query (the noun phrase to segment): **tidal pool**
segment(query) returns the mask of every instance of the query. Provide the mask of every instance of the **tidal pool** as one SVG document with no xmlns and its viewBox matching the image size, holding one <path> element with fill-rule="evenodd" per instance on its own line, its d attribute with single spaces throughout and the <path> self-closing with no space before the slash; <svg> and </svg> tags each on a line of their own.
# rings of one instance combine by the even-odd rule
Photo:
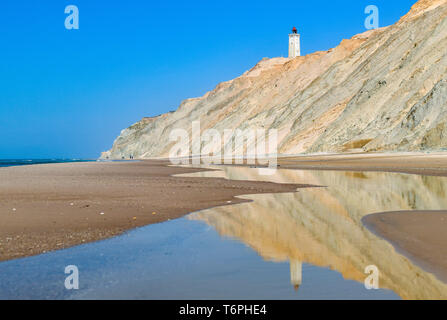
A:
<svg viewBox="0 0 447 320">
<path fill-rule="evenodd" d="M 447 285 L 432 274 L 423 270 L 393 248 L 391 244 L 373 234 L 362 225 L 361 218 L 370 213 L 399 210 L 435 210 L 447 208 L 446 189 L 447 178 L 392 173 L 364 172 L 281 170 L 270 176 L 259 175 L 259 171 L 253 168 L 221 166 L 219 171 L 197 173 L 192 176 L 271 181 L 282 183 L 298 183 L 318 185 L 324 187 L 299 189 L 296 193 L 243 196 L 252 202 L 209 209 L 193 213 L 183 218 L 140 228 L 111 239 L 74 247 L 37 256 L 0 263 L 0 299 L 269 299 L 447 299 Z M 79 270 L 80 290 L 66 290 L 64 284 L 67 275 L 63 272 L 68 265 L 76 265 Z M 365 267 L 375 264 L 379 271 L 379 290 L 367 290 L 364 285 Z"/>
</svg>

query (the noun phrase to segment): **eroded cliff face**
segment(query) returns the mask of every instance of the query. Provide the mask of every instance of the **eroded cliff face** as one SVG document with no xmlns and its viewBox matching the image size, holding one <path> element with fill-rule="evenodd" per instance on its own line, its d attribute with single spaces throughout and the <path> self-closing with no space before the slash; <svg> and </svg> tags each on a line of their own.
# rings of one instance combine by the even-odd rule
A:
<svg viewBox="0 0 447 320">
<path fill-rule="evenodd" d="M 192 121 L 201 121 L 201 130 L 216 129 L 223 135 L 224 129 L 278 129 L 278 152 L 284 154 L 327 152 L 342 152 L 354 149 L 361 149 L 365 151 L 393 151 L 440 150 L 447 148 L 446 127 L 447 117 L 447 0 L 421 0 L 416 3 L 410 12 L 399 20 L 395 25 L 367 32 L 342 41 L 336 48 L 292 59 L 282 58 L 264 59 L 252 69 L 236 79 L 219 84 L 214 90 L 199 98 L 185 100 L 176 111 L 153 118 L 146 118 L 121 132 L 111 150 L 103 153 L 102 158 L 120 158 L 132 155 L 136 158 L 167 157 L 171 148 L 176 143 L 168 139 L 173 129 L 186 129 L 190 134 Z"/>
</svg>

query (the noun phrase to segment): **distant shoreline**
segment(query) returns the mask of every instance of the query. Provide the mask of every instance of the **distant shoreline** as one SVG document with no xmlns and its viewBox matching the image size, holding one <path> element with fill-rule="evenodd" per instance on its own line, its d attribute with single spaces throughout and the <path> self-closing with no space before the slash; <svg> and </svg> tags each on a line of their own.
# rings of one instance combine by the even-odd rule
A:
<svg viewBox="0 0 447 320">
<path fill-rule="evenodd" d="M 84 162 L 88 162 L 97 161 L 93 159 L 0 159 L 0 168 L 5 167 L 21 166 L 30 165 L 44 164 L 59 163 L 65 163 Z"/>
<path fill-rule="evenodd" d="M 357 171 L 373 172 L 377 171 L 382 172 L 407 173 L 412 174 L 436 176 L 447 176 L 447 152 L 425 153 L 419 152 L 405 153 L 401 152 L 391 153 L 366 153 L 361 152 L 357 153 L 341 154 L 289 156 L 278 157 L 278 162 L 279 168 L 286 169 L 317 170 Z"/>
</svg>

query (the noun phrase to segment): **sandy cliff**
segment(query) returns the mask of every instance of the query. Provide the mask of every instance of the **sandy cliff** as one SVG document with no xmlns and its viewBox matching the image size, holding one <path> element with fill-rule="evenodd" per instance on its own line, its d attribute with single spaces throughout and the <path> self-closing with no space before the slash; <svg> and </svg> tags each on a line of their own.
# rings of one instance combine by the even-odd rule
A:
<svg viewBox="0 0 447 320">
<path fill-rule="evenodd" d="M 183 101 L 176 111 L 153 118 L 146 118 L 121 132 L 111 150 L 103 153 L 101 157 L 118 158 L 132 156 L 136 158 L 167 156 L 174 143 L 168 139 L 172 129 L 184 128 L 191 133 L 191 121 L 201 121 L 201 131 L 212 128 L 222 133 L 224 129 L 277 129 L 279 141 L 278 151 L 283 154 L 326 152 L 340 152 L 356 149 L 367 151 L 399 150 L 403 151 L 426 150 L 441 150 L 447 147 L 447 0 L 421 0 L 414 5 L 409 13 L 392 26 L 367 32 L 342 41 L 339 46 L 330 50 L 292 59 L 281 58 L 263 59 L 253 68 L 234 80 L 222 83 L 202 97 Z"/>
</svg>

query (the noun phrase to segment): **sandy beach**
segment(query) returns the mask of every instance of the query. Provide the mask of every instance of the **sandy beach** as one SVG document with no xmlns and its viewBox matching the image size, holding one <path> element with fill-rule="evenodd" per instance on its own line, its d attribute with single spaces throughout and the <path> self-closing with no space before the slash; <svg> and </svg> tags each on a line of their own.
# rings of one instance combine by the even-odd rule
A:
<svg viewBox="0 0 447 320">
<path fill-rule="evenodd" d="M 6 260 L 38 254 L 115 236 L 133 228 L 177 218 L 194 211 L 217 206 L 239 203 L 243 201 L 234 196 L 250 194 L 289 192 L 309 185 L 278 184 L 267 182 L 225 180 L 217 178 L 199 178 L 171 176 L 177 174 L 198 172 L 204 169 L 167 166 L 170 162 L 161 160 L 147 160 L 136 162 L 98 162 L 51 164 L 4 168 L 0 168 L 0 218 L 2 222 L 0 230 L 0 260 Z M 372 214 L 366 217 L 364 221 L 371 230 L 394 245 L 397 250 L 422 267 L 445 281 L 447 277 L 446 251 L 443 244 L 447 243 L 447 234 L 445 230 L 447 219 L 447 211 L 410 211 Z M 447 176 L 447 155 L 442 153 L 432 154 L 358 154 L 285 157 L 278 159 L 279 169 L 296 169 L 362 171 L 384 171 L 426 175 Z"/>
<path fill-rule="evenodd" d="M 282 157 L 278 159 L 278 164 L 280 168 L 297 169 L 331 170 L 354 171 L 380 171 L 406 173 L 439 176 L 447 176 L 447 153 L 434 153 L 430 154 L 422 153 L 352 153 L 350 154 L 337 154 L 300 156 L 290 157 Z"/>
<path fill-rule="evenodd" d="M 249 194 L 285 192 L 294 192 L 300 185 L 284 185 L 265 182 L 235 181 L 220 179 L 188 178 L 171 176 L 176 174 L 197 172 L 202 169 L 171 167 L 167 161 L 153 160 L 137 162 L 97 162 L 50 164 L 0 168 L 0 261 L 29 256 L 115 236 L 133 228 L 177 218 L 194 211 L 244 201 L 233 197 L 240 195 Z"/>
<path fill-rule="evenodd" d="M 435 274 L 439 278 L 447 283 L 447 248 L 445 245 L 447 241 L 447 211 L 397 211 L 372 214 L 364 217 L 363 222 L 376 234 L 390 241 L 398 251 L 407 256 L 424 269 Z"/>
</svg>

